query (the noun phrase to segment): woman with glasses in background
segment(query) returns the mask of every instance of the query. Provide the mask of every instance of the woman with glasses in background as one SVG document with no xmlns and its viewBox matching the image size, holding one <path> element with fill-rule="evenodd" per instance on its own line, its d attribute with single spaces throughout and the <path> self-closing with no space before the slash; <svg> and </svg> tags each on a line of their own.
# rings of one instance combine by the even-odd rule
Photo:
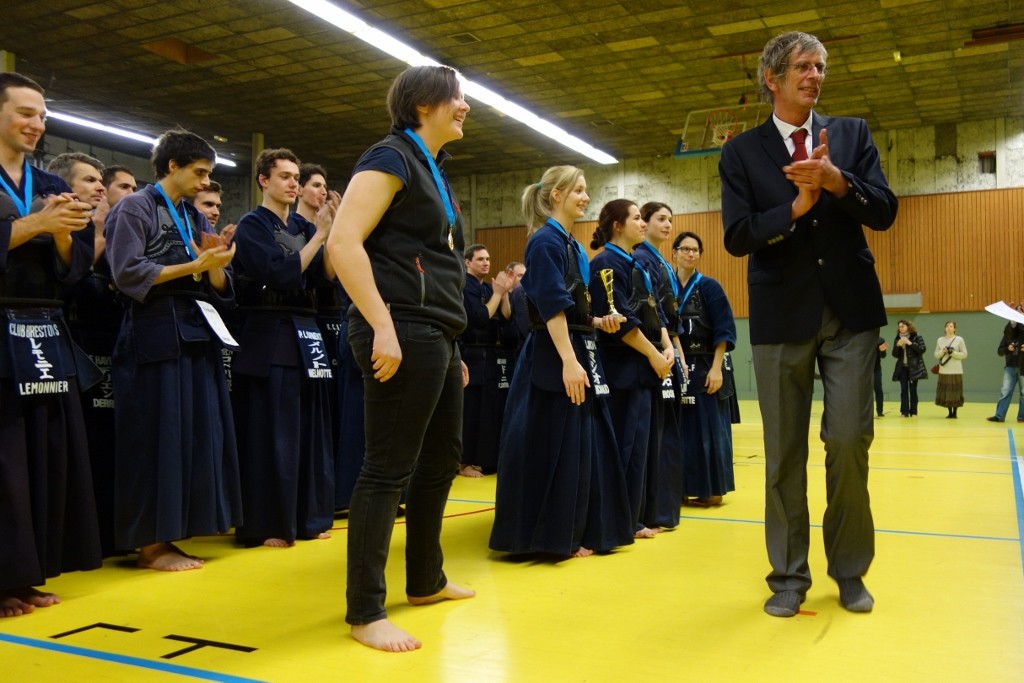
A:
<svg viewBox="0 0 1024 683">
<path fill-rule="evenodd" d="M 698 271 L 697 267 L 703 252 L 703 245 L 699 236 L 691 232 L 682 232 L 673 241 L 673 253 L 681 286 L 679 317 L 679 339 L 688 367 L 688 379 L 684 396 L 682 424 L 684 463 L 684 505 L 707 507 L 721 504 L 724 495 L 735 489 L 734 479 L 731 423 L 740 421 L 729 351 L 735 347 L 736 331 L 732 309 L 721 285 Z"/>
</svg>

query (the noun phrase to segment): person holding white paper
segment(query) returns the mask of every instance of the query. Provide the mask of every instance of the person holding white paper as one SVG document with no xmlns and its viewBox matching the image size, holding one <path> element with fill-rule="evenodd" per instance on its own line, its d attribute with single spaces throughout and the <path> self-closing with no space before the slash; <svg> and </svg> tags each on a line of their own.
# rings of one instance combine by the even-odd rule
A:
<svg viewBox="0 0 1024 683">
<path fill-rule="evenodd" d="M 241 501 L 235 432 L 220 348 L 229 341 L 214 330 L 221 325 L 217 309 L 225 309 L 235 297 L 229 267 L 236 247 L 227 247 L 190 200 L 207 185 L 216 154 L 210 145 L 194 134 L 181 129 L 165 132 L 154 147 L 152 158 L 158 182 L 121 200 L 107 217 L 107 254 L 116 287 L 126 296 L 126 310 L 112 361 L 115 394 L 131 398 L 115 404 L 115 546 L 124 549 L 140 548 L 138 567 L 167 571 L 201 569 L 203 561 L 177 548 L 172 542 L 191 536 L 221 533 L 241 522 Z M 202 311 L 199 302 L 214 304 Z"/>
</svg>

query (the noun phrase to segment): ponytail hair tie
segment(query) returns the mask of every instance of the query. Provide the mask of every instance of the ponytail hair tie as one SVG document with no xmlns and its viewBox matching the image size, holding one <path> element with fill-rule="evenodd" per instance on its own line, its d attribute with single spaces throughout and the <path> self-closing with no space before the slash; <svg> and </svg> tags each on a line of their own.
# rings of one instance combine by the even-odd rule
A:
<svg viewBox="0 0 1024 683">
<path fill-rule="evenodd" d="M 542 182 L 539 181 L 536 185 L 537 188 L 540 189 L 542 188 Z"/>
</svg>

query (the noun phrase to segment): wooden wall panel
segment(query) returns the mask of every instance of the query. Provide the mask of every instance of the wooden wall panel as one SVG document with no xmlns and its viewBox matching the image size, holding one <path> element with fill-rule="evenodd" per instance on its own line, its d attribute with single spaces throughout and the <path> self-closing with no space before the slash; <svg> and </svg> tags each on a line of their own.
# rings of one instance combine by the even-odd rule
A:
<svg viewBox="0 0 1024 683">
<path fill-rule="evenodd" d="M 922 293 L 923 312 L 976 311 L 995 301 L 1024 301 L 1024 188 L 902 197 L 897 218 L 891 230 L 880 232 L 865 229 L 868 243 L 873 252 L 883 291 L 887 293 Z M 687 229 L 701 236 L 705 249 L 700 270 L 718 280 L 728 295 L 737 316 L 747 317 L 746 258 L 734 258 L 724 250 L 720 211 L 673 216 L 674 235 Z M 526 229 L 520 226 L 476 230 L 477 240 L 488 246 L 495 269 L 513 260 L 522 261 L 526 240 Z M 593 254 L 589 244 L 596 222 L 588 221 L 575 224 L 572 229 L 574 236 Z M 671 255 L 666 248 L 664 254 L 671 262 Z"/>
</svg>

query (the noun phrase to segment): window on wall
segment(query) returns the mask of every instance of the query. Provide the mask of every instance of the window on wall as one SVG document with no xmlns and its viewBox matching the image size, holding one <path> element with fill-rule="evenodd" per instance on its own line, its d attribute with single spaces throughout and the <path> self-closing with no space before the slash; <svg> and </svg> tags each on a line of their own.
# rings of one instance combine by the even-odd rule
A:
<svg viewBox="0 0 1024 683">
<path fill-rule="evenodd" d="M 994 151 L 983 151 L 978 153 L 978 165 L 979 173 L 984 174 L 996 174 L 996 156 Z"/>
</svg>

